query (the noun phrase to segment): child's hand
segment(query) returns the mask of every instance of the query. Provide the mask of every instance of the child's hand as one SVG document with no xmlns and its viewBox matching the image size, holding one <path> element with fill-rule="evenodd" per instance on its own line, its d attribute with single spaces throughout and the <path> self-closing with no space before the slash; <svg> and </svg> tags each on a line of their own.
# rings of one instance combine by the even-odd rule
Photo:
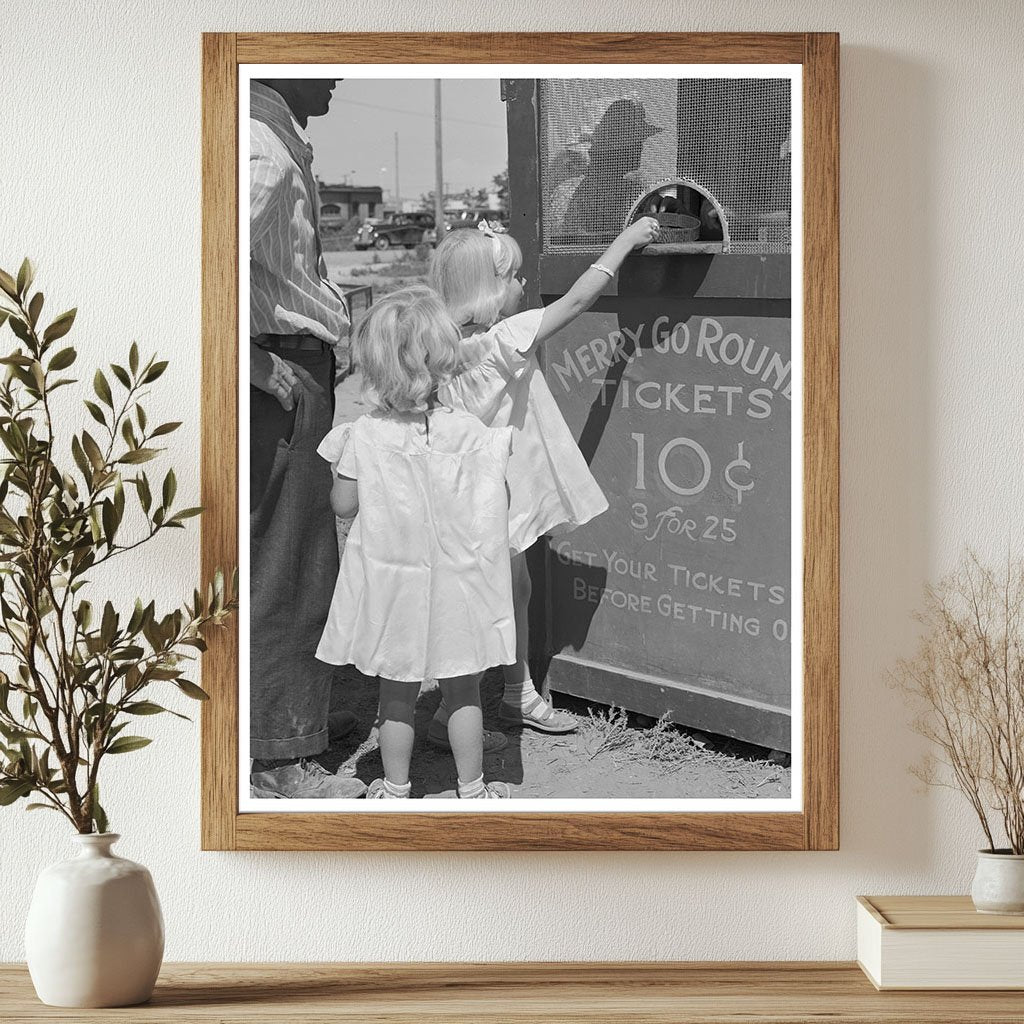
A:
<svg viewBox="0 0 1024 1024">
<path fill-rule="evenodd" d="M 631 248 L 647 245 L 654 241 L 658 236 L 660 228 L 657 220 L 652 217 L 643 217 L 626 228 L 619 236 L 623 241 L 628 242 Z"/>
</svg>

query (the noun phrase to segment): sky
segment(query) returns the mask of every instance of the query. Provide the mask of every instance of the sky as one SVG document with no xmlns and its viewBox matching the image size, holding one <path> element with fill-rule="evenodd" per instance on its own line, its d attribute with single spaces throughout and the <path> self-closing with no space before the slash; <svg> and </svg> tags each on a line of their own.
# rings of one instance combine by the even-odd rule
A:
<svg viewBox="0 0 1024 1024">
<path fill-rule="evenodd" d="M 399 186 L 403 200 L 417 199 L 434 188 L 434 80 L 391 79 L 387 80 L 349 79 L 338 82 L 328 114 L 308 121 L 307 133 L 314 150 L 314 172 L 323 182 L 382 186 L 386 201 L 391 202 L 395 184 L 395 131 L 399 141 Z M 443 157 L 446 192 L 489 186 L 493 176 L 507 169 L 506 110 L 500 99 L 498 79 L 445 79 L 442 86 Z"/>
</svg>

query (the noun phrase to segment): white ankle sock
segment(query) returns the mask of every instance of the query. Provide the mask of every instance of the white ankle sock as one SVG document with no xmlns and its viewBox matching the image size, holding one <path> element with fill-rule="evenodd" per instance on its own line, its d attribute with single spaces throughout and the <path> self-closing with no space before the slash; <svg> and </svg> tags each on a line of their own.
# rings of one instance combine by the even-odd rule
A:
<svg viewBox="0 0 1024 1024">
<path fill-rule="evenodd" d="M 463 799 L 470 798 L 479 798 L 484 792 L 484 782 L 482 773 L 479 778 L 470 782 L 463 782 L 459 779 L 458 786 L 458 796 Z"/>
<path fill-rule="evenodd" d="M 540 695 L 535 688 L 532 678 L 528 677 L 520 683 L 511 683 L 506 680 L 504 686 L 503 701 L 508 705 L 525 709 Z"/>
<path fill-rule="evenodd" d="M 404 785 L 393 783 L 384 777 L 384 790 L 391 796 L 397 798 L 409 798 L 411 791 L 411 781 L 404 784 Z"/>
</svg>

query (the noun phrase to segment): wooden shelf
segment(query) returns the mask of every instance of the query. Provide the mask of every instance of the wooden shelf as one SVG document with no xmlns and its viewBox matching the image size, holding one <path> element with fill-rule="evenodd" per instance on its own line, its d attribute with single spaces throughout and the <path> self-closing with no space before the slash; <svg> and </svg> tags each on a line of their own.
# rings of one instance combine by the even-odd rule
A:
<svg viewBox="0 0 1024 1024">
<path fill-rule="evenodd" d="M 353 1021 L 453 1024 L 581 1022 L 614 1022 L 624 1024 L 765 1024 L 888 1024 L 1019 1024 L 1024 1018 L 1024 992 L 877 992 L 854 963 L 623 963 L 568 964 L 166 964 L 152 1002 L 143 1006 L 114 1010 L 61 1010 L 38 1003 L 24 965 L 0 965 L 0 1019 L 7 1024 L 48 1021 L 147 1023 L 153 1022 L 313 1024 Z"/>
</svg>

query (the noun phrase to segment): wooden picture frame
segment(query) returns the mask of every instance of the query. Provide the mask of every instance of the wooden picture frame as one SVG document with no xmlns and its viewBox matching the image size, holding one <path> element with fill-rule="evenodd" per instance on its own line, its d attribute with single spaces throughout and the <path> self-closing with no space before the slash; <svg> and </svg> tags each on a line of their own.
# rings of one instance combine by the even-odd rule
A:
<svg viewBox="0 0 1024 1024">
<path fill-rule="evenodd" d="M 202 848 L 214 850 L 835 850 L 839 841 L 839 456 L 838 317 L 839 287 L 838 194 L 839 38 L 832 33 L 730 34 L 273 34 L 217 33 L 202 36 L 203 265 L 202 298 L 202 571 L 207 579 L 216 567 L 238 563 L 238 297 L 239 293 L 238 86 L 240 65 L 299 63 L 362 64 L 440 63 L 457 64 L 802 64 L 803 140 L 803 637 L 802 810 L 790 812 L 610 813 L 239 813 L 238 744 L 238 635 L 235 629 L 214 637 L 204 658 L 203 684 L 212 696 L 202 715 Z"/>
</svg>

